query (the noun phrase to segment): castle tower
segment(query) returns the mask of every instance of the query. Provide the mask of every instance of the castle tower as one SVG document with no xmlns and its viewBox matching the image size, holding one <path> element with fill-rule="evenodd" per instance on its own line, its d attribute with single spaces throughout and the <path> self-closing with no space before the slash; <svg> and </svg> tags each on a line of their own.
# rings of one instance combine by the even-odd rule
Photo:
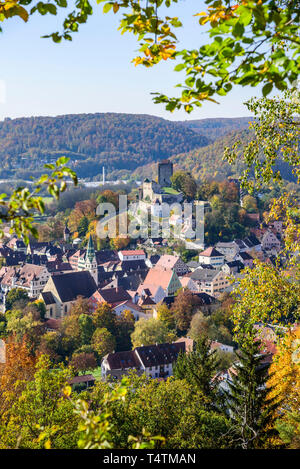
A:
<svg viewBox="0 0 300 469">
<path fill-rule="evenodd" d="M 64 238 L 65 242 L 69 242 L 70 238 L 70 234 L 71 234 L 69 229 L 67 225 L 67 222 L 65 225 L 64 234 Z"/>
<path fill-rule="evenodd" d="M 171 184 L 171 178 L 173 174 L 173 163 L 168 160 L 164 160 L 158 163 L 158 184 L 162 187 L 169 187 Z"/>
<path fill-rule="evenodd" d="M 88 245 L 85 257 L 85 269 L 83 270 L 87 270 L 90 272 L 96 283 L 97 286 L 98 284 L 98 272 L 96 259 L 94 246 L 93 243 L 92 237 L 90 234 L 89 238 Z"/>
</svg>

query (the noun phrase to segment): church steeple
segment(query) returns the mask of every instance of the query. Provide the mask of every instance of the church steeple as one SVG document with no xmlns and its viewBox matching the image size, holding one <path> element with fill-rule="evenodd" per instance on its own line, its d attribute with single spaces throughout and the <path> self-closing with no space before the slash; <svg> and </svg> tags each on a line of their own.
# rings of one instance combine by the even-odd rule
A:
<svg viewBox="0 0 300 469">
<path fill-rule="evenodd" d="M 93 242 L 91 234 L 89 237 L 87 249 L 86 254 L 86 260 L 90 261 L 92 263 L 95 257 L 95 251 Z"/>
<path fill-rule="evenodd" d="M 96 258 L 94 246 L 91 234 L 89 237 L 87 249 L 85 257 L 84 268 L 90 272 L 94 279 L 97 285 L 98 285 L 98 271 Z"/>
<path fill-rule="evenodd" d="M 67 221 L 65 224 L 64 235 L 64 239 L 67 243 L 68 242 L 70 238 L 70 234 L 71 234 L 67 224 Z"/>
</svg>

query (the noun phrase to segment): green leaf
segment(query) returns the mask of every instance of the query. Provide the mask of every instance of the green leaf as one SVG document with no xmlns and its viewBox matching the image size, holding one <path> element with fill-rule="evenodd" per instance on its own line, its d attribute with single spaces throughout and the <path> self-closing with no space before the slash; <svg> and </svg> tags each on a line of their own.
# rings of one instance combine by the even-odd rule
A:
<svg viewBox="0 0 300 469">
<path fill-rule="evenodd" d="M 185 64 L 178 64 L 174 69 L 174 71 L 180 71 L 184 69 L 185 68 Z"/>
<path fill-rule="evenodd" d="M 262 90 L 263 96 L 265 97 L 271 92 L 273 87 L 273 83 L 268 83 L 265 85 L 264 86 Z"/>
<path fill-rule="evenodd" d="M 103 13 L 108 13 L 112 8 L 113 4 L 111 3 L 106 3 L 103 8 Z"/>
<path fill-rule="evenodd" d="M 242 37 L 244 33 L 245 29 L 243 24 L 239 22 L 237 22 L 232 31 L 234 37 Z"/>
</svg>

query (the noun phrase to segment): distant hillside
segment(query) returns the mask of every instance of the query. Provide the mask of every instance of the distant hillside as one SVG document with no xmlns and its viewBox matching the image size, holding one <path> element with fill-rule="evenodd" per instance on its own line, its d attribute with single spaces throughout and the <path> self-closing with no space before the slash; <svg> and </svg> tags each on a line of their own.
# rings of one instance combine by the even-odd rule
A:
<svg viewBox="0 0 300 469">
<path fill-rule="evenodd" d="M 189 152 L 180 153 L 170 158 L 174 164 L 174 170 L 182 169 L 191 173 L 197 181 L 201 181 L 207 179 L 223 180 L 229 176 L 234 177 L 239 176 L 242 166 L 238 163 L 232 167 L 226 162 L 222 160 L 225 145 L 226 146 L 231 146 L 237 140 L 241 138 L 245 141 L 249 138 L 249 132 L 246 130 L 239 132 L 232 132 L 220 138 L 213 143 L 201 148 L 194 149 Z M 153 163 L 137 169 L 134 172 L 134 176 L 141 180 L 145 177 L 156 177 L 156 165 Z"/>
<path fill-rule="evenodd" d="M 2 164 L 0 172 L 0 178 L 27 177 L 34 175 L 42 169 L 43 163 L 54 160 L 63 155 L 70 157 L 74 168 L 80 177 L 94 177 L 102 172 L 103 164 L 107 172 L 125 170 L 133 170 L 138 166 L 169 157 L 173 155 L 209 144 L 208 138 L 180 123 L 174 122 L 148 115 L 121 114 L 115 113 L 92 114 L 65 115 L 54 117 L 38 117 L 11 119 L 6 119 L 0 123 L 0 156 Z"/>
<path fill-rule="evenodd" d="M 174 164 L 174 170 L 182 169 L 191 173 L 198 182 L 208 179 L 213 179 L 219 181 L 232 177 L 236 178 L 240 176 L 243 169 L 243 164 L 238 160 L 233 166 L 222 160 L 225 146 L 231 147 L 237 140 L 241 140 L 246 144 L 252 138 L 252 134 L 248 129 L 227 134 L 217 140 L 213 143 L 201 148 L 196 149 L 170 157 Z M 156 177 L 157 169 L 155 164 L 151 164 L 137 169 L 133 174 L 136 178 L 141 180 L 146 177 Z M 279 169 L 284 179 L 295 182 L 295 178 L 288 164 L 284 162 L 281 162 L 274 168 Z"/>
<path fill-rule="evenodd" d="M 198 120 L 181 121 L 182 124 L 196 132 L 197 132 L 207 137 L 212 141 L 214 141 L 229 133 L 233 131 L 238 131 L 248 129 L 249 123 L 252 119 L 251 117 L 240 117 L 238 118 L 210 118 Z"/>
</svg>

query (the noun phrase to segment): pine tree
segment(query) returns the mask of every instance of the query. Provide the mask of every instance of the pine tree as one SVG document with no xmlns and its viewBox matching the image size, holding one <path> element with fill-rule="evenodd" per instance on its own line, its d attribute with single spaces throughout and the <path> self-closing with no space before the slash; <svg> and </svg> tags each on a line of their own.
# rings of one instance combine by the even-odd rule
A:
<svg viewBox="0 0 300 469">
<path fill-rule="evenodd" d="M 231 382 L 227 382 L 230 390 L 226 391 L 227 404 L 232 424 L 233 437 L 232 440 L 233 445 L 243 449 L 256 449 L 265 447 L 266 442 L 273 432 L 272 425 L 273 418 L 276 405 L 273 400 L 266 397 L 271 390 L 266 385 L 268 378 L 268 364 L 264 363 L 264 356 L 260 351 L 261 343 L 253 338 L 242 345 L 238 354 L 239 361 L 234 366 L 234 371 Z"/>
<path fill-rule="evenodd" d="M 211 342 L 206 335 L 202 335 L 196 343 L 194 349 L 188 353 L 180 353 L 177 360 L 174 371 L 174 376 L 178 379 L 185 379 L 203 393 L 209 404 L 216 403 L 217 395 L 216 383 L 213 379 L 217 372 L 219 361 L 215 350 L 211 350 Z"/>
</svg>

